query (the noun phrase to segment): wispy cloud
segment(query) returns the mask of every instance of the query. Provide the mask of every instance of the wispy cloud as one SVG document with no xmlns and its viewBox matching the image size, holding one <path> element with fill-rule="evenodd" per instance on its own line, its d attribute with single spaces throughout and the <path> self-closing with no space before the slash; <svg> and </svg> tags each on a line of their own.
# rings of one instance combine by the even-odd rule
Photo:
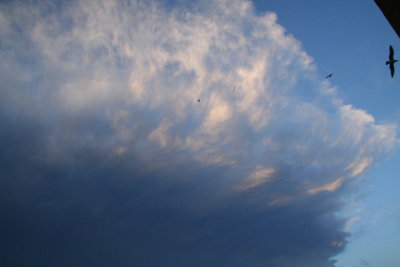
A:
<svg viewBox="0 0 400 267">
<path fill-rule="evenodd" d="M 9 244 L 16 249 L 5 249 L 6 260 L 11 266 L 20 259 L 51 264 L 61 261 L 74 266 L 100 265 L 175 266 L 329 266 L 331 257 L 342 251 L 346 243 L 345 221 L 334 216 L 341 209 L 340 197 L 348 179 L 360 174 L 397 142 L 394 125 L 377 124 L 371 115 L 350 105 L 344 105 L 328 82 L 318 80 L 312 58 L 303 51 L 300 44 L 278 24 L 274 12 L 256 16 L 250 2 L 241 0 L 194 2 L 185 6 L 165 6 L 153 1 L 99 1 L 62 3 L 17 1 L 1 4 L 0 22 L 1 58 L 0 68 L 1 178 L 2 228 L 10 233 L 1 243 L 2 248 Z"/>
</svg>

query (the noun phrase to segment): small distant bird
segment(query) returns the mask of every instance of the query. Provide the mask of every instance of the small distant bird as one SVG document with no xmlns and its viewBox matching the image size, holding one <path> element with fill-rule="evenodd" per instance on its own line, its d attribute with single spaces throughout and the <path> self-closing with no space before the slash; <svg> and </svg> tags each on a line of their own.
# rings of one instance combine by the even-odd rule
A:
<svg viewBox="0 0 400 267">
<path fill-rule="evenodd" d="M 200 100 L 200 99 L 198 99 L 197 101 L 199 104 Z"/>
<path fill-rule="evenodd" d="M 330 74 L 325 77 L 327 80 L 327 78 L 331 78 L 333 75 L 333 73 Z"/>
<path fill-rule="evenodd" d="M 390 64 L 389 65 L 391 73 L 391 77 L 393 78 L 395 70 L 394 67 L 394 63 L 395 63 L 399 60 L 395 60 L 394 57 L 394 51 L 392 46 L 390 44 L 389 51 L 389 59 L 390 60 L 386 61 L 386 65 Z"/>
</svg>

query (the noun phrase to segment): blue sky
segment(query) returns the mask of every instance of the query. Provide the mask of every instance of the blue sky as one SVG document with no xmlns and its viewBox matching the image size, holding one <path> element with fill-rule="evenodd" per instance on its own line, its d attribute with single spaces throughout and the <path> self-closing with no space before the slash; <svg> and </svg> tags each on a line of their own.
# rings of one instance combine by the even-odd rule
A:
<svg viewBox="0 0 400 267">
<path fill-rule="evenodd" d="M 285 1 L 119 1 L 35 1 L 1 2 L 0 23 L 0 147 L 0 172 L 1 251 L 5 266 L 25 265 L 56 266 L 395 266 L 398 259 L 400 209 L 396 173 L 399 162 L 397 128 L 400 119 L 398 77 L 391 78 L 386 63 L 389 43 L 397 50 L 398 38 L 373 2 Z"/>
</svg>

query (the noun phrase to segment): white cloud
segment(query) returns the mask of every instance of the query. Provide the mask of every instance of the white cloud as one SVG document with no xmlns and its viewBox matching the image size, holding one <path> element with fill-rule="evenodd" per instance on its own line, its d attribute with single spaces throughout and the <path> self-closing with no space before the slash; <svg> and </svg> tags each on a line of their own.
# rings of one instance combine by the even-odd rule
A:
<svg viewBox="0 0 400 267">
<path fill-rule="evenodd" d="M 21 113 L 36 117 L 39 124 L 46 120 L 46 132 L 43 143 L 54 162 L 61 161 L 87 150 L 107 159 L 120 159 L 129 166 L 139 165 L 144 174 L 167 169 L 169 175 L 163 175 L 164 183 L 172 187 L 180 183 L 175 180 L 181 177 L 188 184 L 202 180 L 205 188 L 184 192 L 177 190 L 176 195 L 201 195 L 202 201 L 176 203 L 165 198 L 155 203 L 202 214 L 221 213 L 220 207 L 237 202 L 228 198 L 234 195 L 254 209 L 271 209 L 274 216 L 277 209 L 289 209 L 294 218 L 300 218 L 304 209 L 310 209 L 318 222 L 325 214 L 314 200 L 330 194 L 334 196 L 349 178 L 362 174 L 378 157 L 392 148 L 397 142 L 395 125 L 378 124 L 371 114 L 350 105 L 345 105 L 335 92 L 341 88 L 334 88 L 326 81 L 318 80 L 312 58 L 302 49 L 301 44 L 278 24 L 275 13 L 255 14 L 249 1 L 242 0 L 200 1 L 186 7 L 168 8 L 155 1 L 76 1 L 57 5 L 50 1 L 26 6 L 17 1 L 0 10 L 0 39 L 2 43 L 0 72 L 3 80 L 1 94 L 12 92 L 7 98 Z M 342 239 L 330 236 L 324 245 L 337 249 L 344 246 L 344 236 L 339 234 Z M 333 201 L 326 208 L 333 214 L 337 208 Z M 194 182 L 184 171 L 195 176 Z M 200 170 L 201 175 L 186 170 Z M 209 198 L 219 200 L 208 204 Z M 291 231 L 300 232 L 294 226 Z"/>
<path fill-rule="evenodd" d="M 163 148 L 167 146 L 171 141 L 170 142 L 170 137 L 168 131 L 171 125 L 171 124 L 167 122 L 163 122 L 163 123 L 159 125 L 159 127 L 152 131 L 148 136 L 149 140 L 152 142 L 156 142 L 159 146 Z"/>
<path fill-rule="evenodd" d="M 393 126 L 375 124 L 374 118 L 366 112 L 341 103 L 332 88 L 323 81 L 312 80 L 314 68 L 311 58 L 302 49 L 298 41 L 286 34 L 284 28 L 276 23 L 276 13 L 254 16 L 250 2 L 237 0 L 237 5 L 220 1 L 203 13 L 189 9 L 170 11 L 160 8 L 156 2 L 79 1 L 61 8 L 48 4 L 55 12 L 43 14 L 39 10 L 27 11 L 28 7 L 20 6 L 14 12 L 32 13 L 32 33 L 27 32 L 25 37 L 35 45 L 38 57 L 48 75 L 63 77 L 51 83 L 66 109 L 75 112 L 93 112 L 97 109 L 106 109 L 110 123 L 118 136 L 123 138 L 119 143 L 134 140 L 129 135 L 145 137 L 140 141 L 142 149 L 157 144 L 161 148 L 184 149 L 196 159 L 205 162 L 236 164 L 238 168 L 250 166 L 291 164 L 307 166 L 307 171 L 313 168 L 327 168 L 337 174 L 326 177 L 310 177 L 304 192 L 332 191 L 342 185 L 343 179 L 333 178 L 340 176 L 351 177 L 359 174 L 371 164 L 375 155 L 391 147 L 396 140 Z M 23 23 L 11 15 L 1 13 L 2 20 Z M 9 37 L 10 23 L 2 26 L 3 37 Z M 301 88 L 299 81 L 308 84 L 309 88 Z M 315 188 L 310 190 L 310 182 Z"/>
<path fill-rule="evenodd" d="M 261 184 L 268 182 L 271 178 L 275 171 L 276 170 L 272 168 L 268 168 L 261 166 L 256 166 L 255 170 L 247 177 L 243 185 L 239 186 L 240 191 L 241 190 L 247 190 L 251 188 L 255 187 Z"/>
<path fill-rule="evenodd" d="M 310 194 L 314 194 L 319 193 L 325 191 L 331 192 L 335 191 L 342 186 L 345 177 L 340 177 L 333 181 L 328 184 L 314 188 L 308 190 L 309 195 Z"/>
</svg>

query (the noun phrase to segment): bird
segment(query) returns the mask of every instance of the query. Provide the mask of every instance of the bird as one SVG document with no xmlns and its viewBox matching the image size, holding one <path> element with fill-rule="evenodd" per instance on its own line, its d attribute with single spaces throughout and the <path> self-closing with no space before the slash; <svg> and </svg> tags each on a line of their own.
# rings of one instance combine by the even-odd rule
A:
<svg viewBox="0 0 400 267">
<path fill-rule="evenodd" d="M 200 100 L 200 99 L 198 99 L 197 101 L 199 104 Z"/>
<path fill-rule="evenodd" d="M 389 65 L 391 73 L 391 77 L 393 78 L 395 70 L 394 67 L 394 63 L 395 63 L 399 60 L 395 60 L 394 57 L 394 50 L 392 46 L 390 44 L 389 51 L 389 59 L 390 60 L 386 61 L 386 65 Z"/>
<path fill-rule="evenodd" d="M 327 78 L 331 78 L 333 75 L 333 73 L 330 74 L 325 77 L 327 80 Z"/>
</svg>

